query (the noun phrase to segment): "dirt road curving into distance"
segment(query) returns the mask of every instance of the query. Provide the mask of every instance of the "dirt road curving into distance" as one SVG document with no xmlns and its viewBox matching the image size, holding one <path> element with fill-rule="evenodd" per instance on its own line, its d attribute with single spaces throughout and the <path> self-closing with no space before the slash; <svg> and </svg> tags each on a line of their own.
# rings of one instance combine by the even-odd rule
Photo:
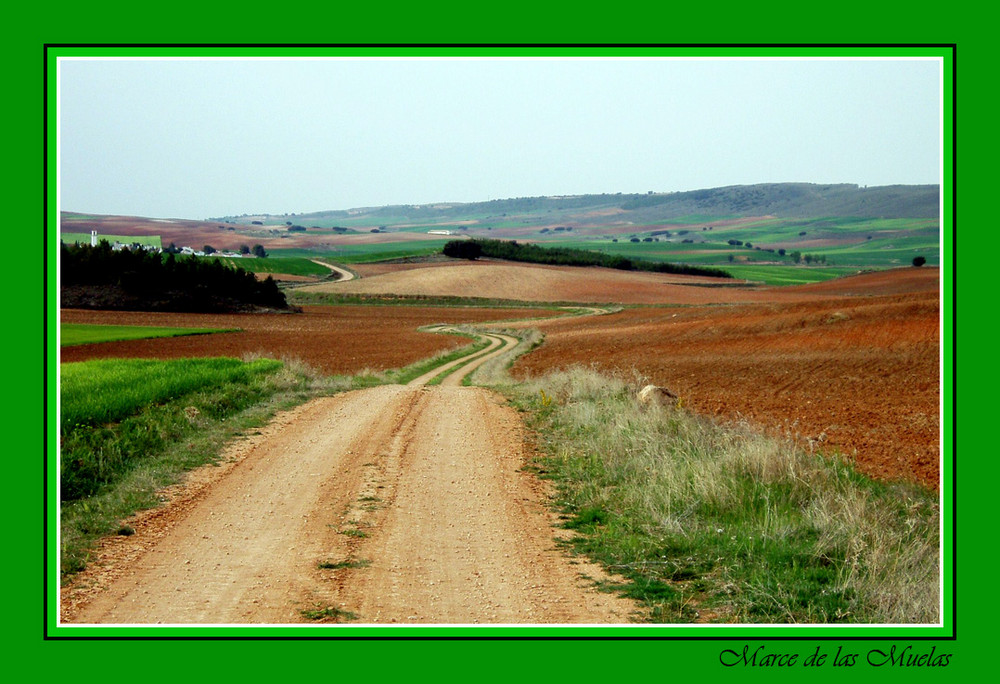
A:
<svg viewBox="0 0 1000 684">
<path fill-rule="evenodd" d="M 347 269 L 316 259 L 311 259 L 312 262 L 324 267 L 338 274 L 338 278 L 336 282 L 340 283 L 349 281 L 355 279 L 355 274 Z"/>
<path fill-rule="evenodd" d="M 257 434 L 232 446 L 224 456 L 224 465 L 197 470 L 166 506 L 139 515 L 131 522 L 137 534 L 108 541 L 97 560 L 62 595 L 62 620 L 67 623 L 168 624 L 213 624 L 335 622 L 358 624 L 607 624 L 628 622 L 636 607 L 630 602 L 592 589 L 592 580 L 603 576 L 599 568 L 570 557 L 556 547 L 553 515 L 546 510 L 544 485 L 522 470 L 527 456 L 522 425 L 515 411 L 488 389 L 460 386 L 462 376 L 490 356 L 509 350 L 516 339 L 491 334 L 496 343 L 434 387 L 427 387 L 428 376 L 406 386 L 382 386 L 315 400 L 282 414 Z"/>
</svg>

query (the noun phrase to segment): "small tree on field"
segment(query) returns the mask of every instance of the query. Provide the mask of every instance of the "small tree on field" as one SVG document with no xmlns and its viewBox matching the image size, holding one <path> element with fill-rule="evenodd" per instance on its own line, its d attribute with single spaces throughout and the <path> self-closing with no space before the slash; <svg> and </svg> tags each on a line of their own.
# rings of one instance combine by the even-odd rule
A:
<svg viewBox="0 0 1000 684">
<path fill-rule="evenodd" d="M 249 254 L 251 250 L 249 246 L 244 244 L 240 246 L 240 253 L 243 255 Z"/>
<path fill-rule="evenodd" d="M 210 245 L 205 245 L 202 250 L 206 255 L 210 255 L 216 252 L 216 249 L 214 248 Z"/>
<path fill-rule="evenodd" d="M 259 258 L 266 258 L 267 254 L 264 248 L 261 244 L 255 244 L 252 250 L 255 256 Z"/>
<path fill-rule="evenodd" d="M 926 262 L 926 258 L 922 256 L 918 256 L 913 259 L 912 263 L 914 267 L 919 267 L 923 266 Z"/>
</svg>

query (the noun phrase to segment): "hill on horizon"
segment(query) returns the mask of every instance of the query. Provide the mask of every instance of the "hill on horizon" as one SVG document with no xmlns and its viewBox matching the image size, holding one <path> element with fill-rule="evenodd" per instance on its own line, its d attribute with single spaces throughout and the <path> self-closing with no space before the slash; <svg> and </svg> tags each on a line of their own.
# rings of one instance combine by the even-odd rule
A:
<svg viewBox="0 0 1000 684">
<path fill-rule="evenodd" d="M 383 219 L 387 222 L 443 223 L 475 217 L 490 218 L 555 213 L 580 223 L 604 222 L 610 214 L 640 223 L 666 222 L 694 215 L 724 217 L 773 216 L 779 218 L 809 218 L 823 216 L 870 218 L 938 218 L 940 202 L 940 185 L 896 185 L 865 187 L 853 184 L 764 183 L 751 185 L 739 185 L 680 192 L 635 194 L 590 194 L 567 196 L 542 196 L 501 199 L 479 202 L 437 202 L 425 204 L 392 205 L 278 215 L 266 214 L 216 217 L 209 220 L 241 220 L 266 217 L 282 218 L 293 217 L 299 222 L 330 220 L 356 221 L 363 218 L 372 220 Z"/>
<path fill-rule="evenodd" d="M 902 265 L 921 255 L 931 266 L 938 263 L 941 243 L 940 188 L 936 185 L 900 185 L 869 187 L 847 184 L 775 183 L 724 187 L 675 193 L 605 194 L 514 198 L 484 202 L 385 206 L 295 214 L 250 214 L 201 220 L 92 215 L 62 211 L 60 230 L 69 242 L 89 239 L 90 231 L 127 243 L 132 236 L 194 249 L 237 250 L 260 243 L 270 255 L 303 258 L 322 256 L 345 263 L 431 255 L 456 238 L 511 240 L 557 248 L 585 249 L 624 259 L 727 268 L 768 265 L 787 266 L 814 263 L 839 267 L 880 268 Z M 760 273 L 744 273 L 741 277 L 760 277 Z"/>
</svg>

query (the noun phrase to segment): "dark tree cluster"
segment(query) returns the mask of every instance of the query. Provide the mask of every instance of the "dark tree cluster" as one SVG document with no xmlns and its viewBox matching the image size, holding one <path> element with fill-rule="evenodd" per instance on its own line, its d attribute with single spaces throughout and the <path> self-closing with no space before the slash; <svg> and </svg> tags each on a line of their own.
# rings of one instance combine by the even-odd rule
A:
<svg viewBox="0 0 1000 684">
<path fill-rule="evenodd" d="M 445 245 L 444 253 L 455 258 L 477 258 L 481 256 L 512 261 L 567 266 L 596 266 L 631 271 L 645 271 L 665 273 L 698 275 L 730 278 L 730 274 L 720 269 L 688 265 L 646 261 L 584 250 L 567 248 L 547 248 L 532 244 L 520 244 L 514 241 L 473 239 L 452 241 Z"/>
<path fill-rule="evenodd" d="M 61 294 L 63 307 L 192 312 L 242 311 L 261 309 L 290 309 L 285 297 L 271 277 L 259 282 L 254 274 L 238 267 L 230 267 L 218 259 L 188 258 L 142 250 L 113 250 L 105 240 L 97 246 L 61 244 Z"/>
<path fill-rule="evenodd" d="M 450 241 L 443 247 L 443 253 L 452 258 L 475 260 L 481 256 L 483 252 L 482 248 L 479 242 L 474 240 L 457 240 Z"/>
</svg>

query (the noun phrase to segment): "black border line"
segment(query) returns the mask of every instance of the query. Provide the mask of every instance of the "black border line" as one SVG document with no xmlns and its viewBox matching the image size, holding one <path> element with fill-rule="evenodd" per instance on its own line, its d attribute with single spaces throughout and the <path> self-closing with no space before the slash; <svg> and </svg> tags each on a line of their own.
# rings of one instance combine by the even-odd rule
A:
<svg viewBox="0 0 1000 684">
<path fill-rule="evenodd" d="M 958 142 L 957 43 L 329 43 L 44 43 L 43 50 L 43 249 L 43 568 L 42 576 L 43 602 L 42 622 L 44 641 L 658 641 L 755 642 L 790 641 L 843 642 L 871 641 L 956 642 L 958 632 L 958 566 L 957 409 L 958 361 L 957 300 Z M 48 629 L 48 457 L 48 341 L 48 200 L 48 71 L 50 50 L 67 48 L 134 49 L 182 48 L 186 49 L 281 48 L 313 49 L 457 48 L 587 48 L 667 49 L 674 48 L 844 49 L 903 48 L 950 49 L 952 65 L 951 103 L 952 171 L 951 193 L 952 203 L 952 250 L 951 254 L 952 306 L 952 437 L 952 631 L 947 636 L 831 635 L 804 636 L 684 635 L 629 636 L 523 635 L 416 635 L 412 636 L 334 635 L 255 636 L 251 635 L 51 635 Z M 752 624 L 739 624 L 727 629 L 743 629 L 760 627 Z M 532 626 L 496 627 L 496 629 L 539 629 Z M 554 629 L 590 629 L 585 624 Z M 179 625 L 177 629 L 199 628 L 199 625 Z M 280 629 L 286 626 L 275 626 L 264 629 Z M 779 625 L 779 629 L 795 626 Z"/>
<path fill-rule="evenodd" d="M 48 394 L 49 378 L 49 326 L 48 255 L 49 251 L 48 210 L 48 171 L 49 149 L 48 145 L 49 117 L 48 83 L 49 51 L 47 45 L 43 50 L 42 73 L 42 230 L 42 307 L 43 325 L 42 370 L 43 381 L 42 392 L 43 403 L 42 410 L 42 502 L 42 608 L 42 626 L 43 640 L 50 638 L 47 629 L 47 621 L 49 613 L 48 589 L 49 557 L 48 547 L 49 543 L 49 519 L 48 515 L 49 497 L 48 489 L 49 475 L 49 398 Z"/>
</svg>

